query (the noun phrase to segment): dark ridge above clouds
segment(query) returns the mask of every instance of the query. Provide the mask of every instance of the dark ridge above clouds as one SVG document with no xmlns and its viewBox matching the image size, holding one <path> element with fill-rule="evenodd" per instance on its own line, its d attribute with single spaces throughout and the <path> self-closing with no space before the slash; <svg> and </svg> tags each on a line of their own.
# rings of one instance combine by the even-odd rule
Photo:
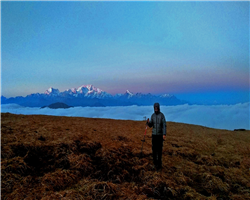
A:
<svg viewBox="0 0 250 200">
<path fill-rule="evenodd" d="M 64 108 L 65 109 L 72 107 L 67 105 L 67 104 L 59 102 L 51 104 L 48 106 L 44 106 L 40 108 L 46 108 L 46 107 L 54 109 Z"/>
</svg>

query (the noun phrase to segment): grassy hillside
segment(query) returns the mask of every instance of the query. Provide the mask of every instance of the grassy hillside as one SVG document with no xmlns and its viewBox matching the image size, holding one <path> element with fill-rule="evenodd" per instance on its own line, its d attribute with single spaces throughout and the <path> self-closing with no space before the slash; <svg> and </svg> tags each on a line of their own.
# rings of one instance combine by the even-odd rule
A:
<svg viewBox="0 0 250 200">
<path fill-rule="evenodd" d="M 145 129 L 145 122 L 139 121 L 79 118 L 75 117 L 35 116 L 15 115 L 7 113 L 1 115 L 1 199 L 8 199 L 134 199 L 246 199 L 250 199 L 250 131 L 234 131 L 220 130 L 187 124 L 167 122 L 167 137 L 163 147 L 163 168 L 161 172 L 154 171 L 151 148 L 151 129 L 148 130 L 143 148 L 143 158 L 140 157 L 143 136 Z"/>
</svg>

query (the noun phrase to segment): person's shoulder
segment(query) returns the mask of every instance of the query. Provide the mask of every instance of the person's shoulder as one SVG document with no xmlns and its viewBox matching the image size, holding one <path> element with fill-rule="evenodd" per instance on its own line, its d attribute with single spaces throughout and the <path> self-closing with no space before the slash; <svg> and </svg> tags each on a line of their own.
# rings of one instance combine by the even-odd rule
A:
<svg viewBox="0 0 250 200">
<path fill-rule="evenodd" d="M 165 119 L 165 115 L 161 112 L 160 113 Z"/>
</svg>

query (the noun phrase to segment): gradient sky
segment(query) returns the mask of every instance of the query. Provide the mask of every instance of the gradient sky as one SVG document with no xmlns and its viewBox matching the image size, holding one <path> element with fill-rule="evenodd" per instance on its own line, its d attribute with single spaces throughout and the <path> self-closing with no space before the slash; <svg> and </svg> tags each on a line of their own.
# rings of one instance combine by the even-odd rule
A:
<svg viewBox="0 0 250 200">
<path fill-rule="evenodd" d="M 25 96 L 31 93 L 43 92 L 51 86 L 61 91 L 86 84 L 91 84 L 111 94 L 123 93 L 128 89 L 134 93 L 139 92 L 156 94 L 171 93 L 182 99 L 198 101 L 210 100 L 218 102 L 228 98 L 236 103 L 249 101 L 249 8 L 250 2 L 1 2 L 1 83 L 2 95 L 7 97 L 20 95 Z"/>
</svg>

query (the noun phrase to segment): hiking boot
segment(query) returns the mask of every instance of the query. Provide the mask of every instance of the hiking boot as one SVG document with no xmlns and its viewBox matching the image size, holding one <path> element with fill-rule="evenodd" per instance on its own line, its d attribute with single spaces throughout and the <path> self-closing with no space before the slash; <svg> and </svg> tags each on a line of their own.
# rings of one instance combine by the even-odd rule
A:
<svg viewBox="0 0 250 200">
<path fill-rule="evenodd" d="M 157 166 L 157 168 L 156 168 L 158 172 L 161 172 L 162 170 L 162 166 Z"/>
</svg>

